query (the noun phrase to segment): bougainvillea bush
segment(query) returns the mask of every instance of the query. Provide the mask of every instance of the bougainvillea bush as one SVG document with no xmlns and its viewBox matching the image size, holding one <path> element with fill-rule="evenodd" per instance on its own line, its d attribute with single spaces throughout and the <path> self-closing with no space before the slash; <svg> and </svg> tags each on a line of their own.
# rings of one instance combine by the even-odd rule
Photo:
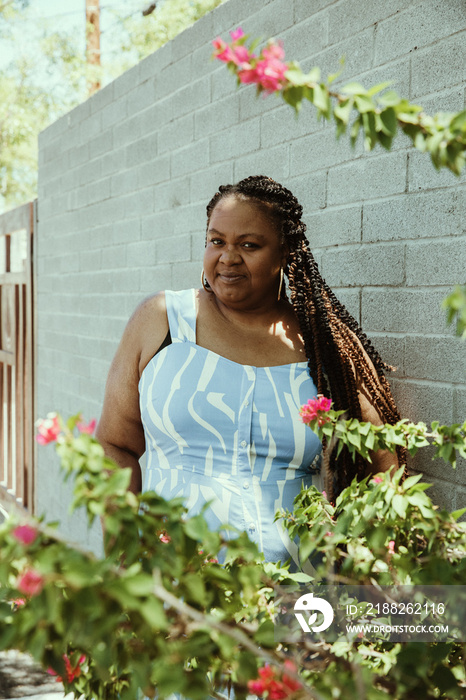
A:
<svg viewBox="0 0 466 700">
<path fill-rule="evenodd" d="M 269 700 L 290 697 L 354 700 L 384 698 L 462 698 L 466 690 L 463 647 L 456 642 L 396 644 L 343 635 L 314 642 L 299 640 L 278 619 L 281 591 L 312 583 L 324 584 L 338 573 L 345 582 L 388 585 L 407 581 L 458 586 L 466 580 L 466 527 L 457 517 L 435 507 L 425 493 L 427 486 L 413 476 L 402 482 L 402 469 L 393 477 L 378 475 L 353 484 L 341 494 L 334 506 L 313 488 L 300 493 L 292 513 L 279 513 L 292 537 L 299 541 L 302 560 L 312 559 L 317 568 L 314 579 L 301 571 L 290 573 L 287 563 L 267 564 L 244 532 L 227 541 L 220 533 L 209 531 L 202 514 L 188 519 L 181 499 L 167 502 L 151 491 L 137 496 L 127 490 L 130 474 L 107 459 L 88 426 L 77 415 L 64 423 L 59 416 L 50 416 L 38 429 L 41 443 L 55 442 L 65 475 L 74 479 L 74 508 L 85 507 L 90 523 L 100 516 L 104 524 L 107 555 L 101 559 L 63 540 L 53 523 L 14 514 L 0 529 L 0 648 L 28 651 L 78 697 L 135 699 L 139 691 L 162 698 L 176 691 L 196 700 L 233 688 L 237 699 L 253 692 Z M 330 408 L 330 402 L 321 397 L 302 408 L 302 419 L 318 432 L 336 430 L 353 444 L 360 434 L 362 450 L 370 432 L 363 422 L 356 427 Z M 401 435 L 383 437 L 393 450 Z M 436 441 L 423 430 L 421 441 Z M 416 432 L 407 423 L 407 434 Z"/>
</svg>

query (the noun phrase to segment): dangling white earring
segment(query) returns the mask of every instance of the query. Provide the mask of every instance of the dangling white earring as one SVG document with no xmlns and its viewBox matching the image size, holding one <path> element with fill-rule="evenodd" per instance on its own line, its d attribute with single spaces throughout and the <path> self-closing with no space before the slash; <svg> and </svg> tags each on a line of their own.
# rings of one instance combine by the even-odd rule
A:
<svg viewBox="0 0 466 700">
<path fill-rule="evenodd" d="M 280 280 L 279 284 L 277 300 L 280 301 L 281 297 L 282 288 L 284 276 L 284 271 L 282 266 L 280 269 Z"/>
<path fill-rule="evenodd" d="M 213 293 L 211 288 L 209 284 L 205 278 L 204 269 L 202 269 L 201 276 L 201 283 L 203 288 L 206 292 Z"/>
</svg>

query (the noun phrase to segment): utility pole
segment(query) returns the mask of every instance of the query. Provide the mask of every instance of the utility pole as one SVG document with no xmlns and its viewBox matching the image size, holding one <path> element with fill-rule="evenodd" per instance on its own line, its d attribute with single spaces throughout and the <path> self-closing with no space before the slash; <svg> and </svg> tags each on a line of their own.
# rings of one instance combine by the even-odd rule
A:
<svg viewBox="0 0 466 700">
<path fill-rule="evenodd" d="M 88 84 L 89 96 L 101 88 L 100 75 L 100 68 L 101 64 L 100 55 L 100 13 L 99 0 L 86 0 L 86 58 L 89 76 Z"/>
</svg>

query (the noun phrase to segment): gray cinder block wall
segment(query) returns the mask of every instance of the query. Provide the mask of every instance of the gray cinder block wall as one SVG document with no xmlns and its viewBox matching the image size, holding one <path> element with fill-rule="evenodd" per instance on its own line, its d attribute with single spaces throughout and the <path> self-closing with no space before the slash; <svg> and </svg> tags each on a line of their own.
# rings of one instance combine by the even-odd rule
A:
<svg viewBox="0 0 466 700">
<path fill-rule="evenodd" d="M 212 39 L 239 26 L 254 36 L 283 38 L 287 59 L 298 59 L 305 70 L 319 64 L 324 75 L 337 71 L 342 55 L 347 61 L 338 85 L 356 79 L 368 87 L 390 79 L 400 94 L 422 105 L 428 113 L 465 109 L 466 5 L 463 0 L 370 0 L 230 0 L 44 131 L 40 136 L 39 195 L 39 226 L 36 247 L 37 317 L 37 416 L 56 409 L 66 415 L 82 410 L 86 417 L 99 416 L 107 371 L 126 321 L 139 300 L 161 289 L 199 286 L 205 226 L 205 205 L 219 185 L 256 173 L 269 174 L 295 192 L 304 205 L 310 241 L 326 279 L 388 360 L 399 368 L 391 380 L 402 414 L 414 420 L 456 422 L 466 418 L 466 348 L 447 328 L 439 303 L 455 283 L 464 282 L 466 263 L 465 228 L 466 177 L 435 171 L 428 157 L 411 149 L 406 138 L 399 135 L 391 152 L 351 150 L 345 137 L 336 142 L 333 127 L 320 123 L 308 104 L 298 118 L 277 97 L 257 98 L 251 85 L 238 90 L 224 66 L 210 60 Z M 72 537 L 96 547 L 98 531 L 86 534 L 82 518 L 68 518 L 69 489 L 63 486 L 51 447 L 39 449 L 37 467 L 37 512 L 62 520 L 62 529 Z M 466 504 L 465 462 L 455 471 L 423 454 L 410 464 L 435 484 L 430 493 L 439 503 L 455 508 Z"/>
</svg>

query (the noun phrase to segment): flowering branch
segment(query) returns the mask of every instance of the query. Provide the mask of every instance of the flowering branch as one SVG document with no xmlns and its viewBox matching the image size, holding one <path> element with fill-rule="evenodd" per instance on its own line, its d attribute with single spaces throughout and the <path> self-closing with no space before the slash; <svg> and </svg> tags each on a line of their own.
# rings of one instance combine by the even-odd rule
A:
<svg viewBox="0 0 466 700">
<path fill-rule="evenodd" d="M 380 450 L 395 452 L 397 446 L 405 446 L 412 457 L 415 455 L 419 448 L 431 445 L 436 447 L 434 458 L 440 457 L 456 468 L 456 452 L 466 459 L 466 422 L 449 426 L 441 425 L 436 421 L 431 423 L 431 430 L 424 422 L 413 423 L 404 418 L 395 424 L 375 425 L 369 422 L 364 422 L 354 418 L 346 419 L 342 417 L 345 411 L 330 410 L 331 400 L 324 397 L 309 400 L 300 410 L 301 418 L 321 439 L 326 438 L 328 442 L 333 439 L 338 440 L 337 453 L 339 455 L 345 444 L 354 460 L 356 454 L 360 454 L 366 461 L 372 462 L 371 453 Z"/>
<path fill-rule="evenodd" d="M 315 106 L 319 116 L 329 121 L 334 118 L 339 138 L 349 127 L 351 144 L 355 144 L 360 132 L 364 135 L 365 150 L 372 150 L 378 143 L 389 150 L 399 128 L 410 138 L 414 147 L 422 152 L 429 152 L 435 168 L 446 167 L 459 176 L 466 161 L 466 110 L 459 113 L 439 113 L 432 117 L 424 113 L 421 107 L 400 98 L 394 90 L 385 91 L 391 84 L 386 82 L 366 90 L 359 82 L 348 83 L 339 90 L 331 90 L 330 86 L 342 71 L 328 77 L 327 83 L 322 81 L 320 69 L 316 66 L 308 73 L 304 73 L 297 62 L 284 62 L 285 55 L 282 43 L 270 40 L 258 56 L 254 52 L 257 40 L 247 47 L 248 36 L 239 28 L 231 33 L 230 44 L 219 38 L 213 41 L 214 50 L 213 57 L 225 62 L 232 73 L 237 76 L 238 83 L 254 83 L 257 87 L 257 92 L 276 93 L 298 113 L 305 98 Z"/>
</svg>

